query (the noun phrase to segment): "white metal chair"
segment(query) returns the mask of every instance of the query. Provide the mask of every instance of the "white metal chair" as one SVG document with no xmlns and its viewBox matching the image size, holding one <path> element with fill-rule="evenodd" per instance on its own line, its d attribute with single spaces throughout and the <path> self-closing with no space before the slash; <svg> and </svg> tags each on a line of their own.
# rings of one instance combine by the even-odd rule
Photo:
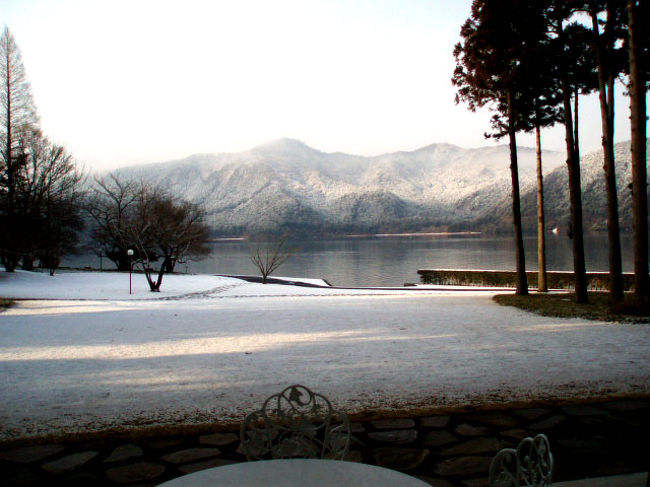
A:
<svg viewBox="0 0 650 487">
<path fill-rule="evenodd" d="M 490 487 L 550 487 L 553 467 L 553 459 L 548 438 L 543 434 L 539 434 L 532 438 L 528 437 L 522 440 L 516 449 L 508 448 L 499 451 L 491 462 L 489 482 Z"/>
<path fill-rule="evenodd" d="M 246 416 L 240 430 L 241 450 L 249 460 L 284 458 L 314 458 L 343 459 L 348 451 L 351 435 L 349 421 L 345 414 L 334 410 L 327 398 L 301 385 L 292 385 L 267 399 L 260 410 L 255 411 Z"/>
</svg>

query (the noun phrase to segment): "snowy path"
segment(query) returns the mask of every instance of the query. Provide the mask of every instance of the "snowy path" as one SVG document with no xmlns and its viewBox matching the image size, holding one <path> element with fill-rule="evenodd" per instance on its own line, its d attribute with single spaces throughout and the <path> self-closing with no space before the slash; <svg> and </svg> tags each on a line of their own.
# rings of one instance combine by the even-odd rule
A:
<svg viewBox="0 0 650 487">
<path fill-rule="evenodd" d="M 539 317 L 494 304 L 489 293 L 412 294 L 381 296 L 323 296 L 211 298 L 209 293 L 195 299 L 144 301 L 24 301 L 0 315 L 0 439 L 33 434 L 66 432 L 135 425 L 236 419 L 260 405 L 263 398 L 291 383 L 303 383 L 329 396 L 337 406 L 353 411 L 374 408 L 423 407 L 476 401 L 582 396 L 589 393 L 650 392 L 650 327 Z M 223 290 L 242 297 L 242 285 Z M 212 282 L 205 290 L 216 289 Z"/>
</svg>

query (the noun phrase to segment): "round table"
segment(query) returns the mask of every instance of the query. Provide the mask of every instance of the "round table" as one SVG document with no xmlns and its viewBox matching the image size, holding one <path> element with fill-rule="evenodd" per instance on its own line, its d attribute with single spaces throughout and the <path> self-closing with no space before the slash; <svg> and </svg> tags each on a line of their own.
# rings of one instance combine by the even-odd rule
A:
<svg viewBox="0 0 650 487">
<path fill-rule="evenodd" d="M 431 487 L 430 485 L 414 477 L 386 468 L 353 462 L 311 459 L 283 459 L 240 463 L 208 469 L 182 476 L 162 484 L 158 487 L 219 487 L 223 486 L 256 487 L 266 486 L 273 487 L 331 487 L 335 486 L 364 487 Z"/>
</svg>

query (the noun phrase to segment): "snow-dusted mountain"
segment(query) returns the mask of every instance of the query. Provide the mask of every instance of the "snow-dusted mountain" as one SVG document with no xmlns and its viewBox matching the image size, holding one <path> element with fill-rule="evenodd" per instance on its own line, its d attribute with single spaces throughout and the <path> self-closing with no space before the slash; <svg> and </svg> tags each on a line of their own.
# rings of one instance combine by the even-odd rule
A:
<svg viewBox="0 0 650 487">
<path fill-rule="evenodd" d="M 584 225 L 586 230 L 607 231 L 607 206 L 605 180 L 602 151 L 596 151 L 585 155 L 581 161 L 582 202 Z M 619 217 L 621 229 L 627 231 L 632 231 L 632 192 L 629 186 L 632 182 L 632 155 L 630 151 L 630 141 L 615 144 L 614 151 L 618 199 Z M 549 224 L 561 227 L 567 227 L 569 220 L 569 190 L 568 175 L 565 168 L 559 168 L 547 175 L 544 193 L 548 201 L 546 207 L 551 219 Z M 525 194 L 522 198 L 522 211 L 524 218 L 532 217 L 532 208 L 536 203 L 537 196 L 533 194 Z"/>
<path fill-rule="evenodd" d="M 210 223 L 218 234 L 235 234 L 287 230 L 297 233 L 314 233 L 419 230 L 470 221 L 493 208 L 510 195 L 509 148 L 504 146 L 464 149 L 450 144 L 433 144 L 411 152 L 398 152 L 371 157 L 321 152 L 293 139 L 280 139 L 244 152 L 236 153 L 194 155 L 185 159 L 126 168 L 119 171 L 123 176 L 141 178 L 168 187 L 173 193 L 204 205 L 208 213 Z M 535 182 L 535 150 L 528 148 L 519 148 L 520 181 L 523 189 Z M 544 152 L 544 166 L 548 171 L 560 166 L 565 159 L 562 153 Z"/>
<path fill-rule="evenodd" d="M 606 190 L 602 151 L 598 150 L 584 155 L 581 159 L 581 178 L 584 227 L 586 231 L 607 231 L 607 215 Z M 569 226 L 570 212 L 568 185 L 568 174 L 566 166 L 562 165 L 546 175 L 544 185 L 546 223 L 548 229 L 558 227 L 564 234 Z M 620 225 L 623 231 L 632 231 L 631 196 L 631 162 L 630 141 L 615 144 L 615 158 L 617 178 L 617 187 Z M 537 200 L 536 189 L 529 187 L 521 195 L 522 224 L 525 230 L 532 233 L 536 232 L 536 204 Z M 485 215 L 479 223 L 503 229 L 511 227 L 511 207 L 509 202 L 504 202 L 489 215 Z M 647 148 L 650 152 L 650 143 Z"/>
</svg>

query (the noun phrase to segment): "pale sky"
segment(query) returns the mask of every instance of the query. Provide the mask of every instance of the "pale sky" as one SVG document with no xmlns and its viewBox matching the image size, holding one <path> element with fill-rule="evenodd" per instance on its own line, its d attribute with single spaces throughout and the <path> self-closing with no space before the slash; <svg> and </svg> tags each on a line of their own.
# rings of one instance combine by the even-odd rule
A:
<svg viewBox="0 0 650 487">
<path fill-rule="evenodd" d="M 0 0 L 0 21 L 10 28 L 21 50 L 44 132 L 57 142 L 64 144 L 87 169 L 95 171 L 121 166 L 181 158 L 197 153 L 243 151 L 280 137 L 296 138 L 325 153 L 339 151 L 364 155 L 415 149 L 438 141 L 471 147 L 495 144 L 482 138 L 489 127 L 489 112 L 470 113 L 464 105 L 456 106 L 450 80 L 454 66 L 452 48 L 458 40 L 461 23 L 469 16 L 471 0 L 114 0 Z M 583 153 L 600 148 L 600 122 L 596 97 L 584 98 L 581 131 Z M 616 140 L 629 140 L 628 102 L 619 91 Z M 544 132 L 545 149 L 564 149 L 562 126 Z M 520 144 L 534 146 L 533 136 L 520 136 Z"/>
</svg>

